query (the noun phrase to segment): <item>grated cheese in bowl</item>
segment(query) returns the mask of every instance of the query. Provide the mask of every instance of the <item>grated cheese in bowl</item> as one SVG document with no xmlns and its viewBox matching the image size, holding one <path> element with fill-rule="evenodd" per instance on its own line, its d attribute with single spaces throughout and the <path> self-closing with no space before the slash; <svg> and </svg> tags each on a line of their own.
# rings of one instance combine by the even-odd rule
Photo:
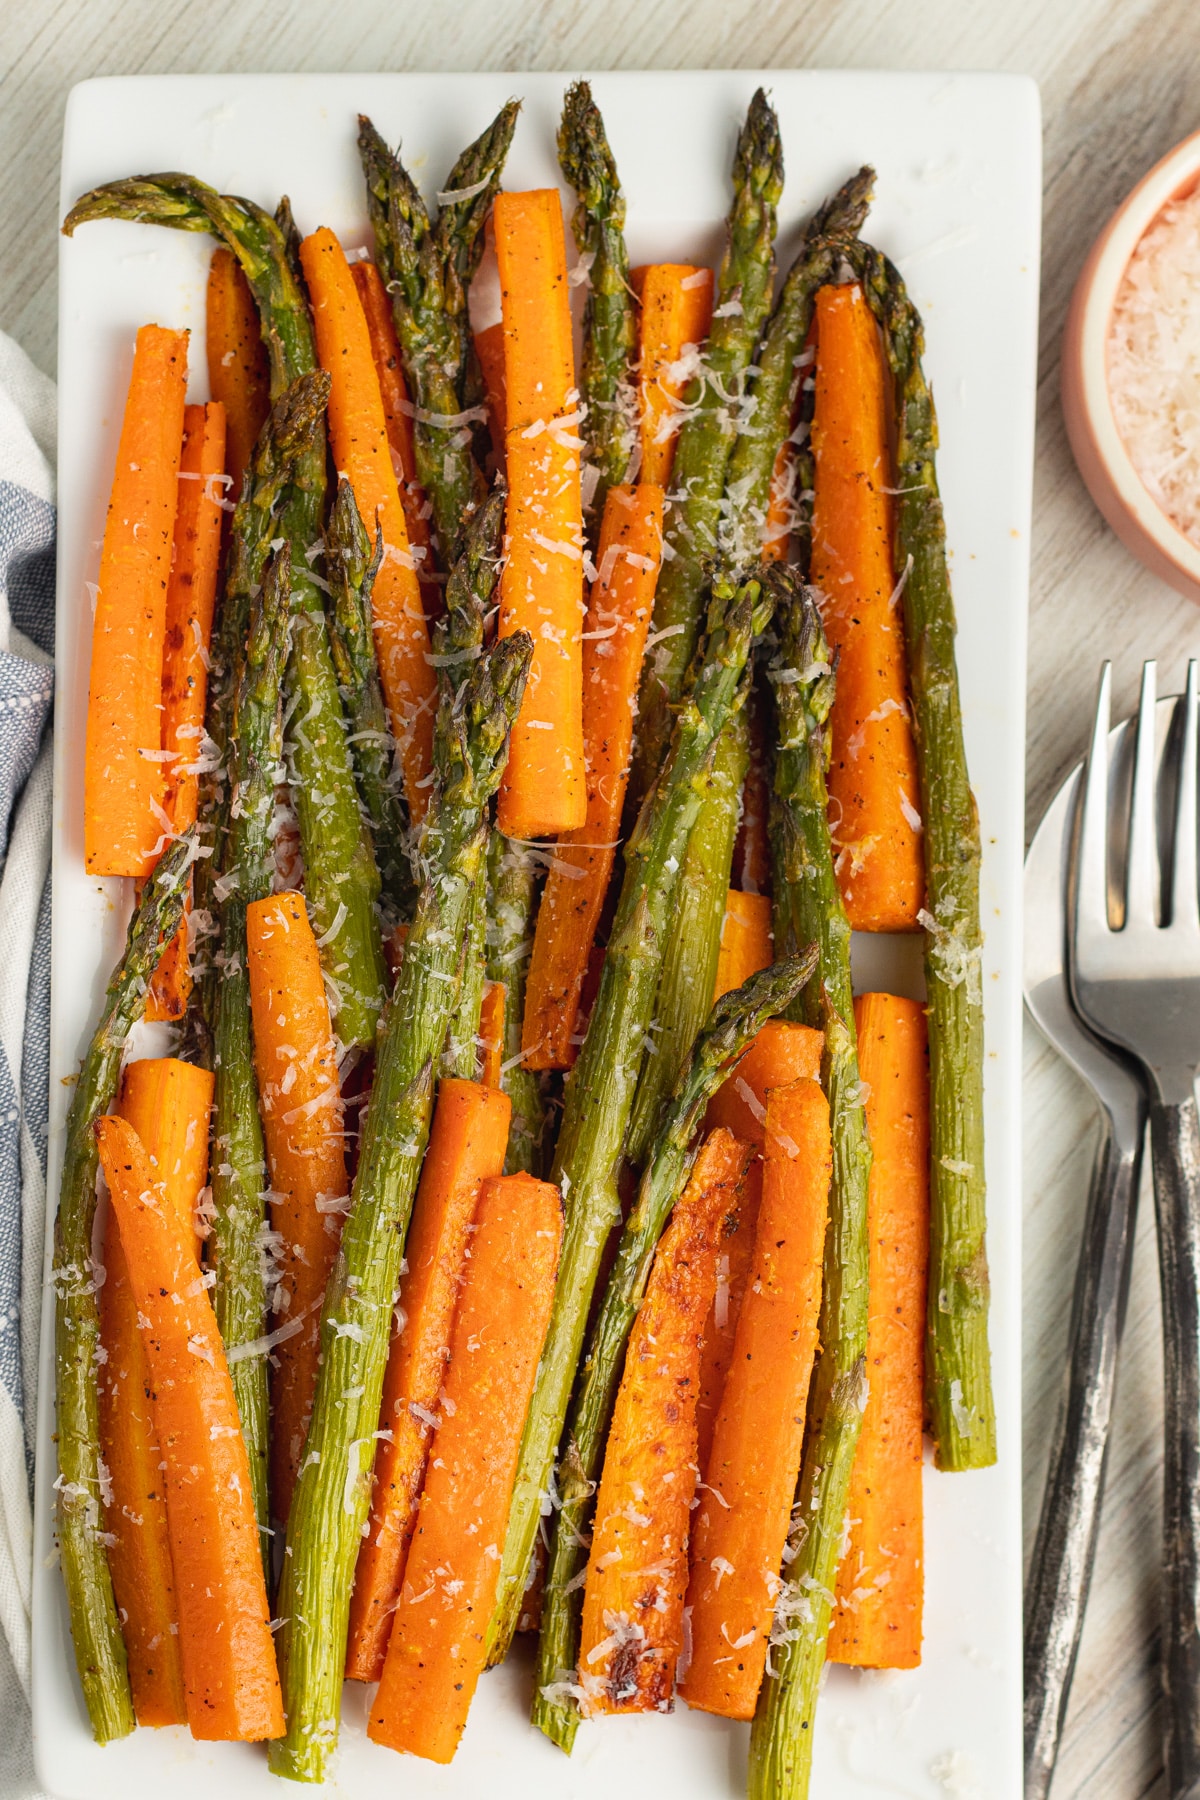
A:
<svg viewBox="0 0 1200 1800">
<path fill-rule="evenodd" d="M 1123 276 L 1112 312 L 1107 349 L 1108 382 L 1114 417 L 1126 451 L 1149 493 L 1188 540 L 1200 547 L 1200 185 L 1184 197 L 1170 202 L 1142 237 Z"/>
</svg>

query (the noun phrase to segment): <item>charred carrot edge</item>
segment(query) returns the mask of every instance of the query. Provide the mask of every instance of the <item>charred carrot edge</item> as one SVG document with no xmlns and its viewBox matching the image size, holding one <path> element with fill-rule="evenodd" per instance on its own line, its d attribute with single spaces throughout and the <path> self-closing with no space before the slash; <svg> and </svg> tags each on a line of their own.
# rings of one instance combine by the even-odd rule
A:
<svg viewBox="0 0 1200 1800">
<path fill-rule="evenodd" d="M 909 704 L 903 619 L 892 603 L 896 584 L 891 545 L 890 464 L 886 378 L 877 326 L 858 283 L 819 289 L 816 302 L 817 354 L 812 441 L 814 472 L 811 579 L 822 592 L 822 621 L 838 660 L 837 689 L 830 718 L 831 756 L 828 783 L 838 879 L 851 928 L 864 931 L 916 930 L 924 893 L 918 775 Z"/>
<path fill-rule="evenodd" d="M 208 1292 L 197 1275 L 191 1230 L 155 1189 L 154 1174 L 140 1138 L 123 1119 L 103 1117 L 95 1125 L 99 1154 L 126 1254 L 132 1297 L 146 1322 L 141 1331 L 152 1394 L 153 1423 L 166 1468 L 167 1513 L 179 1619 L 179 1639 L 189 1724 L 198 1739 L 254 1741 L 281 1735 L 284 1722 L 246 1450 L 224 1351 Z"/>
<path fill-rule="evenodd" d="M 741 815 L 733 862 L 735 883 L 744 892 L 769 894 L 771 890 L 771 856 L 768 828 L 770 797 L 769 755 L 761 710 L 753 695 L 748 705 L 750 758 L 742 789 Z"/>
<path fill-rule="evenodd" d="M 771 901 L 768 895 L 744 892 L 731 888 L 727 895 L 726 910 L 722 926 L 714 1000 L 742 984 L 750 975 L 769 965 L 773 959 L 773 941 L 771 925 Z"/>
<path fill-rule="evenodd" d="M 696 1411 L 702 1330 L 713 1301 L 722 1243 L 736 1220 L 751 1146 L 718 1129 L 703 1144 L 692 1174 L 661 1239 L 628 1344 L 599 1485 L 584 1600 L 577 1676 L 583 1715 L 670 1710 L 683 1634 L 683 1609 L 687 1580 L 687 1547 L 696 1462 Z"/>
<path fill-rule="evenodd" d="M 214 401 L 224 405 L 226 416 L 228 473 L 231 479 L 227 497 L 236 503 L 253 449 L 270 410 L 270 377 L 267 353 L 261 334 L 257 308 L 248 282 L 231 251 L 220 245 L 212 255 L 206 295 L 206 342 L 209 389 Z"/>
<path fill-rule="evenodd" d="M 839 1569 L 828 1659 L 873 1668 L 914 1668 L 921 1660 L 923 1597 L 923 1525 L 922 1462 L 924 1338 L 929 1256 L 929 1090 L 925 1009 L 917 1002 L 884 994 L 867 994 L 855 1000 L 860 1076 L 867 1090 L 866 1116 L 873 1154 L 869 1196 L 870 1236 L 870 1304 L 867 1353 L 868 1398 L 850 1487 L 848 1541 Z"/>
<path fill-rule="evenodd" d="M 89 874 L 144 877 L 150 873 L 162 840 L 161 691 L 167 596 L 177 498 L 187 371 L 187 334 L 147 324 L 138 333 L 104 534 L 92 638 L 84 777 L 84 856 Z"/>
<path fill-rule="evenodd" d="M 561 200 L 557 188 L 497 195 L 493 217 L 501 290 L 506 394 L 507 560 L 501 577 L 499 635 L 527 628 L 534 639 L 534 654 L 499 793 L 497 823 L 506 836 L 521 838 L 555 835 L 581 827 L 586 817 L 587 797 L 582 716 L 583 535 L 577 400 Z"/>
<path fill-rule="evenodd" d="M 274 1516 L 286 1521 L 312 1404 L 318 1367 L 320 1306 L 339 1245 L 342 1205 L 349 1190 L 344 1148 L 343 1117 L 336 1050 L 318 949 L 302 894 L 283 891 L 246 908 L 247 963 L 253 1024 L 254 1053 L 272 1199 L 270 1224 L 281 1237 L 279 1280 L 285 1298 L 280 1326 L 291 1335 L 277 1336 L 271 1378 L 270 1494 Z"/>
<path fill-rule="evenodd" d="M 803 1079 L 819 1080 L 824 1040 L 822 1032 L 782 1020 L 771 1020 L 759 1031 L 749 1049 L 710 1102 L 706 1118 L 708 1129 L 720 1124 L 761 1148 L 765 1141 L 765 1109 L 769 1090 Z"/>
<path fill-rule="evenodd" d="M 684 265 L 658 264 L 633 272 L 640 276 L 641 330 L 642 478 L 666 488 L 669 484 L 679 424 L 671 424 L 690 378 L 682 362 L 686 345 L 702 346 L 712 323 L 713 271 Z"/>
<path fill-rule="evenodd" d="M 560 837 L 540 902 L 527 984 L 521 1041 L 527 1067 L 534 1070 L 571 1067 L 583 986 L 599 920 L 612 873 L 629 770 L 637 692 L 661 554 L 663 493 L 659 487 L 611 487 L 607 496 L 598 551 L 598 573 L 592 587 L 585 630 L 583 725 L 587 780 L 587 813 L 582 827 Z"/>
<path fill-rule="evenodd" d="M 562 1232 L 562 1208 L 557 1188 L 522 1173 L 484 1182 L 480 1195 L 470 1257 L 454 1322 L 449 1361 L 421 1507 L 382 1677 L 370 1714 L 370 1739 L 444 1764 L 452 1760 L 485 1662 L 485 1633 L 493 1606 L 522 1430 L 549 1319 Z"/>
<path fill-rule="evenodd" d="M 301 241 L 300 259 L 311 296 L 317 354 L 331 381 L 328 409 L 330 438 L 337 467 L 349 478 L 360 512 L 372 538 L 377 524 L 382 528 L 385 548 L 372 593 L 380 674 L 400 755 L 410 815 L 419 822 L 428 806 L 436 682 L 421 594 L 391 454 L 369 329 L 346 258 L 334 233 L 323 227 Z"/>
<path fill-rule="evenodd" d="M 680 1689 L 690 1706 L 743 1721 L 753 1716 L 764 1668 L 803 1442 L 806 1400 L 815 1357 L 832 1157 L 828 1102 L 816 1081 L 804 1080 L 768 1094 L 763 1180 L 751 1276 L 745 1291 L 694 1526 L 688 1601 L 692 1609 L 692 1657 Z"/>
<path fill-rule="evenodd" d="M 471 1081 L 448 1077 L 441 1082 L 406 1249 L 408 1269 L 401 1282 L 398 1325 L 391 1343 L 380 1414 L 388 1436 L 380 1439 L 376 1454 L 371 1516 L 357 1564 L 349 1615 L 347 1677 L 376 1682 L 381 1675 L 414 1525 L 434 1417 L 448 1361 L 452 1322 L 482 1182 L 503 1173 L 512 1106 L 507 1094 Z"/>
</svg>

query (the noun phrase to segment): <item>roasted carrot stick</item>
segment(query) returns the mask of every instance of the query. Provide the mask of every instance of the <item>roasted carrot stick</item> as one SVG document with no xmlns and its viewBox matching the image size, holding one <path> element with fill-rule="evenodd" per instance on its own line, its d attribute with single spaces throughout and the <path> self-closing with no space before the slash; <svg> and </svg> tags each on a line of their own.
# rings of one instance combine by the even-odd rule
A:
<svg viewBox="0 0 1200 1800">
<path fill-rule="evenodd" d="M 441 610 L 439 586 L 435 579 L 429 522 L 431 507 L 417 479 L 411 409 L 391 307 L 379 270 L 373 262 L 359 260 L 349 266 L 368 327 L 373 359 L 382 399 L 388 442 L 399 488 L 411 550 L 416 564 L 427 621 Z"/>
<path fill-rule="evenodd" d="M 474 1236 L 454 1325 L 439 1424 L 433 1439 L 426 1482 L 380 1685 L 371 1712 L 368 1735 L 375 1741 L 446 1764 L 454 1756 L 485 1659 L 485 1636 L 494 1602 L 520 1441 L 551 1308 L 562 1230 L 561 1202 L 557 1188 L 522 1173 L 485 1181 L 479 1197 Z"/>
<path fill-rule="evenodd" d="M 377 523 L 383 528 L 385 552 L 372 592 L 380 675 L 399 750 L 409 810 L 415 821 L 423 818 L 430 792 L 426 779 L 431 765 L 435 679 L 416 566 L 411 552 L 366 319 L 343 251 L 334 233 L 323 227 L 301 242 L 300 258 L 311 296 L 318 358 L 332 379 L 327 418 L 336 467 L 349 478 L 360 512 L 373 539 Z"/>
<path fill-rule="evenodd" d="M 505 1039 L 506 990 L 503 981 L 490 981 L 485 984 L 480 1017 L 480 1039 L 481 1043 L 480 1078 L 485 1087 L 495 1089 L 500 1088 Z"/>
<path fill-rule="evenodd" d="M 598 550 L 598 573 L 591 590 L 584 641 L 583 729 L 587 777 L 587 813 L 582 827 L 560 837 L 540 902 L 527 984 L 521 1039 L 527 1067 L 536 1069 L 571 1067 L 581 991 L 615 857 L 630 760 L 637 691 L 661 554 L 663 494 L 659 487 L 609 488 Z"/>
<path fill-rule="evenodd" d="M 848 1507 L 849 1537 L 838 1572 L 837 1599 L 827 1652 L 831 1661 L 878 1668 L 913 1668 L 920 1664 L 923 1602 L 922 1443 L 925 1315 L 929 1252 L 929 1101 L 925 1013 L 917 1002 L 884 994 L 867 994 L 855 1001 L 860 1077 L 867 1088 L 866 1117 L 874 1156 L 870 1181 L 870 1304 L 867 1353 L 868 1398 L 852 1477 Z"/>
<path fill-rule="evenodd" d="M 815 466 L 811 578 L 823 594 L 822 617 L 831 646 L 839 656 L 837 690 L 831 717 L 831 761 L 828 784 L 838 877 L 850 924 L 854 929 L 880 931 L 916 930 L 924 891 L 918 777 L 908 698 L 903 618 L 893 601 L 896 579 L 891 550 L 890 473 L 885 376 L 876 323 L 857 284 L 820 289 L 816 305 L 818 347 L 812 439 Z"/>
<path fill-rule="evenodd" d="M 578 1673 L 584 1715 L 672 1710 L 676 1664 L 682 1644 L 688 1534 L 696 1475 L 696 1403 L 703 1325 L 713 1301 L 722 1243 L 737 1215 L 743 1178 L 753 1150 L 721 1129 L 707 1139 L 660 1242 L 630 1337 L 610 1428 L 598 1493 L 582 1615 Z"/>
<path fill-rule="evenodd" d="M 240 495 L 245 470 L 270 408 L 270 380 L 267 353 L 261 334 L 257 308 L 246 278 L 232 253 L 222 245 L 213 252 L 208 281 L 206 307 L 206 344 L 210 394 L 226 411 L 228 473 L 231 478 L 227 497 L 236 503 Z"/>
<path fill-rule="evenodd" d="M 165 761 L 164 810 L 174 832 L 183 833 L 196 821 L 200 780 L 195 770 L 200 756 L 207 688 L 207 665 L 215 605 L 223 518 L 221 502 L 226 452 L 225 412 L 220 402 L 186 407 L 173 547 L 173 565 L 167 590 L 162 679 L 161 745 L 173 760 Z M 186 918 L 160 961 L 147 995 L 146 1018 L 153 1023 L 183 1018 L 192 987 Z"/>
<path fill-rule="evenodd" d="M 771 902 L 769 896 L 744 892 L 731 888 L 727 895 L 726 910 L 722 926 L 714 1000 L 742 984 L 750 975 L 770 965 L 773 959 L 773 943 L 771 927 Z"/>
<path fill-rule="evenodd" d="M 224 1350 L 209 1296 L 197 1273 L 191 1229 L 154 1188 L 154 1172 L 139 1137 L 123 1119 L 107 1117 L 95 1121 L 98 1150 L 126 1254 L 133 1301 L 145 1320 L 142 1332 L 152 1398 L 153 1424 L 166 1469 L 167 1513 L 179 1619 L 179 1638 L 189 1726 L 198 1739 L 257 1740 L 281 1735 L 284 1723 L 246 1451 Z"/>
<path fill-rule="evenodd" d="M 391 1435 L 380 1439 L 376 1454 L 371 1518 L 359 1555 L 350 1607 L 346 1675 L 354 1680 L 374 1681 L 380 1678 L 411 1539 L 430 1438 L 448 1358 L 452 1324 L 472 1224 L 483 1182 L 502 1173 L 512 1108 L 508 1095 L 468 1080 L 442 1079 L 406 1248 L 408 1269 L 401 1282 L 397 1329 L 392 1340 L 381 1405 L 381 1422 Z"/>
<path fill-rule="evenodd" d="M 755 1155 L 746 1168 L 736 1228 L 726 1237 L 718 1257 L 716 1287 L 713 1304 L 704 1327 L 697 1392 L 697 1467 L 702 1471 L 707 1467 L 717 1415 L 732 1354 L 738 1318 L 753 1263 L 754 1246 L 762 1188 L 762 1155 Z"/>
<path fill-rule="evenodd" d="M 505 442 L 507 422 L 504 364 L 504 336 L 502 322 L 498 321 L 475 334 L 474 342 L 483 378 L 488 414 L 488 424 L 493 453 L 499 471 L 503 474 L 505 466 Z"/>
<path fill-rule="evenodd" d="M 98 1295 L 103 1356 L 97 1370 L 101 1452 L 111 1481 L 105 1506 L 109 1564 L 122 1621 L 135 1714 L 141 1725 L 185 1724 L 187 1718 L 161 1456 L 152 1419 L 149 1376 L 138 1324 L 138 1314 L 113 1209 L 108 1210 L 102 1254 L 106 1277 Z M 193 1232 L 195 1203 L 206 1178 L 212 1073 L 174 1059 L 155 1059 L 127 1065 L 119 1112 L 143 1139 L 162 1199 Z"/>
<path fill-rule="evenodd" d="M 640 289 L 641 327 L 642 479 L 665 487 L 669 486 L 682 395 L 696 373 L 686 352 L 691 346 L 697 351 L 707 338 L 711 321 L 713 286 L 712 270 L 683 265 L 659 264 L 645 268 Z"/>
<path fill-rule="evenodd" d="M 763 535 L 762 560 L 766 562 L 786 561 L 792 531 L 795 508 L 792 490 L 795 482 L 794 455 L 791 445 L 785 442 L 778 449 L 771 480 L 769 500 Z"/>
<path fill-rule="evenodd" d="M 811 1028 L 774 1019 L 761 1028 L 744 1056 L 710 1102 L 706 1118 L 708 1128 L 720 1125 L 762 1148 L 765 1140 L 765 1111 L 768 1091 L 804 1079 L 819 1079 L 824 1034 Z"/>
<path fill-rule="evenodd" d="M 139 329 L 103 540 L 92 641 L 85 757 L 84 845 L 87 870 L 94 875 L 147 876 L 162 841 L 163 764 L 161 758 L 161 692 L 167 589 L 170 574 L 187 375 L 187 334 L 149 325 Z"/>
<path fill-rule="evenodd" d="M 557 188 L 497 195 L 493 217 L 501 289 L 506 401 L 507 559 L 501 578 L 499 630 L 502 637 L 524 627 L 534 636 L 534 654 L 499 793 L 497 821 L 506 836 L 524 838 L 564 833 L 584 824 L 587 802 L 582 716 L 583 541 L 577 399 L 561 201 Z"/>
<path fill-rule="evenodd" d="M 687 1598 L 692 1608 L 692 1658 L 680 1689 L 690 1706 L 740 1720 L 753 1717 L 763 1671 L 803 1441 L 806 1399 L 815 1355 L 832 1158 L 828 1104 L 817 1082 L 804 1080 L 768 1093 L 763 1180 L 751 1279 L 746 1286 L 693 1530 L 692 1569 Z"/>
<path fill-rule="evenodd" d="M 252 903 L 246 909 L 247 962 L 253 1023 L 254 1054 L 272 1197 L 271 1225 L 281 1236 L 280 1284 L 286 1300 L 279 1323 L 293 1335 L 277 1338 L 271 1381 L 270 1483 L 273 1515 L 286 1521 L 311 1408 L 319 1358 L 319 1317 L 321 1302 L 338 1247 L 344 1199 L 349 1194 L 336 1050 L 317 946 L 302 894 L 286 891 Z"/>
</svg>

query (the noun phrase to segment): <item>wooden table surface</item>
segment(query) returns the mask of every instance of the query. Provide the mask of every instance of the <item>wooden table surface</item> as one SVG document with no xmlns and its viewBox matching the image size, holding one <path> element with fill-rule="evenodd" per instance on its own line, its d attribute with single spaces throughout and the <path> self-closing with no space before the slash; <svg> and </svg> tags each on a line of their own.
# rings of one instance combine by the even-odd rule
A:
<svg viewBox="0 0 1200 1800">
<path fill-rule="evenodd" d="M 1028 830 L 1083 747 L 1100 656 L 1114 659 L 1117 709 L 1133 707 L 1142 657 L 1159 657 L 1161 693 L 1181 684 L 1186 656 L 1200 653 L 1200 616 L 1132 561 L 1100 520 L 1081 485 L 1065 441 L 1058 401 L 1059 340 L 1068 297 L 1087 247 L 1112 208 L 1159 155 L 1200 123 L 1200 64 L 1192 0 L 907 0 L 442 0 L 421 7 L 389 0 L 293 0 L 0 0 L 0 328 L 15 336 L 46 371 L 54 372 L 56 320 L 56 205 L 62 109 L 69 86 L 88 75 L 221 69 L 280 70 L 788 66 L 995 69 L 1032 74 L 1041 84 L 1045 122 L 1045 247 L 1029 665 Z M 1150 1196 L 1143 1203 L 1097 1572 L 1056 1787 L 1057 1800 L 1130 1800 L 1162 1792 L 1156 1652 L 1162 1357 Z M 1025 1480 L 1027 1540 L 1036 1521 L 1061 1364 L 1080 1223 L 1096 1131 L 1094 1109 L 1079 1085 L 1027 1026 L 1025 1073 Z"/>
</svg>

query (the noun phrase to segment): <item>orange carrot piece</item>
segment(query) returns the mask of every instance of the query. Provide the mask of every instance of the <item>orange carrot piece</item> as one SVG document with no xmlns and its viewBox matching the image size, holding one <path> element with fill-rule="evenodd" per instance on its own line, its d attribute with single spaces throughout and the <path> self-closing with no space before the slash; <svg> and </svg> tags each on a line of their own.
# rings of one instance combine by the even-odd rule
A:
<svg viewBox="0 0 1200 1800">
<path fill-rule="evenodd" d="M 145 1727 L 185 1723 L 187 1718 L 161 1456 L 152 1418 L 150 1382 L 127 1265 L 112 1208 L 105 1222 L 103 1261 L 106 1277 L 98 1295 L 103 1359 L 97 1369 L 101 1452 L 111 1478 L 105 1512 L 109 1562 L 122 1624 L 136 1718 Z M 136 1130 L 144 1130 L 151 1169 L 163 1198 L 192 1232 L 195 1203 L 206 1178 L 212 1073 L 174 1059 L 155 1059 L 127 1065 L 119 1113 Z"/>
<path fill-rule="evenodd" d="M 692 1657 L 680 1689 L 690 1706 L 739 1720 L 753 1717 L 764 1667 L 782 1558 L 800 1465 L 808 1390 L 815 1357 L 832 1158 L 828 1104 L 818 1083 L 804 1080 L 768 1094 L 762 1195 L 755 1238 L 752 1278 L 746 1286 L 694 1527 L 688 1602 L 692 1608 Z"/>
<path fill-rule="evenodd" d="M 236 502 L 240 496 L 245 471 L 270 409 L 269 364 L 256 306 L 248 282 L 231 251 L 222 246 L 213 251 L 206 295 L 206 346 L 210 394 L 225 407 L 227 432 L 228 498 Z"/>
<path fill-rule="evenodd" d="M 392 1437 L 380 1439 L 376 1454 L 371 1518 L 358 1558 L 350 1608 L 346 1673 L 349 1678 L 376 1682 L 381 1676 L 413 1530 L 434 1417 L 447 1366 L 452 1325 L 472 1223 L 483 1182 L 503 1173 L 512 1103 L 500 1090 L 453 1077 L 440 1081 L 436 1107 L 406 1247 L 407 1270 L 400 1288 L 398 1326 L 391 1344 L 379 1416 Z"/>
<path fill-rule="evenodd" d="M 765 1110 L 769 1090 L 803 1079 L 818 1080 L 824 1043 L 822 1032 L 781 1020 L 772 1020 L 760 1029 L 745 1054 L 710 1102 L 705 1121 L 709 1129 L 719 1124 L 761 1148 L 765 1141 Z"/>
<path fill-rule="evenodd" d="M 587 813 L 581 828 L 560 837 L 540 902 L 526 990 L 521 1042 L 526 1066 L 534 1070 L 571 1067 L 583 984 L 614 861 L 629 768 L 637 692 L 661 554 L 663 496 L 660 487 L 610 487 L 606 500 L 598 553 L 598 573 L 591 590 L 584 643 L 583 729 L 587 777 Z"/>
<path fill-rule="evenodd" d="M 666 488 L 669 484 L 678 429 L 679 404 L 691 378 L 686 352 L 689 346 L 699 348 L 707 338 L 712 318 L 713 271 L 684 265 L 658 264 L 646 268 L 641 288 L 641 330 L 642 478 Z"/>
<path fill-rule="evenodd" d="M 282 1238 L 279 1279 L 286 1301 L 280 1322 L 294 1331 L 277 1342 L 271 1380 L 270 1480 L 274 1516 L 286 1521 L 313 1400 L 319 1357 L 320 1308 L 340 1239 L 341 1202 L 348 1193 L 341 1098 L 335 1045 L 316 941 L 302 894 L 286 891 L 252 903 L 246 909 L 247 961 L 253 1024 L 254 1052 L 272 1197 L 271 1225 Z"/>
<path fill-rule="evenodd" d="M 892 556 L 887 390 L 877 326 L 857 283 L 819 289 L 816 306 L 818 347 L 812 439 L 815 470 L 811 576 L 824 596 L 821 615 L 838 661 L 837 692 L 831 716 L 831 760 L 828 783 L 839 882 L 851 927 L 871 931 L 916 930 L 924 889 L 917 769 L 909 705 L 902 616 L 892 603 L 896 576 Z"/>
<path fill-rule="evenodd" d="M 498 321 L 475 334 L 474 342 L 483 378 L 488 416 L 488 425 L 492 448 L 498 469 L 503 473 L 505 466 L 505 444 L 507 425 L 504 352 L 504 331 L 502 322 Z"/>
<path fill-rule="evenodd" d="M 391 307 L 380 273 L 373 262 L 359 260 L 349 266 L 367 324 L 384 413 L 388 441 L 406 523 L 409 545 L 416 563 L 427 620 L 440 610 L 440 588 L 435 579 L 429 520 L 429 502 L 417 479 L 411 409 Z"/>
<path fill-rule="evenodd" d="M 489 982 L 485 985 L 480 1019 L 481 1061 L 480 1078 L 485 1088 L 496 1089 L 500 1088 L 505 1038 L 506 1004 L 506 988 L 502 982 Z"/>
<path fill-rule="evenodd" d="M 718 1255 L 737 1214 L 751 1147 L 719 1129 L 706 1140 L 659 1244 L 630 1338 L 608 1438 L 597 1500 L 583 1606 L 578 1672 L 584 1715 L 672 1710 L 676 1665 L 682 1645 L 684 1596 L 687 1584 L 687 1545 L 696 1470 L 696 1405 L 703 1324 L 714 1299 Z"/>
<path fill-rule="evenodd" d="M 747 1166 L 736 1229 L 727 1236 L 718 1259 L 716 1292 L 704 1329 L 697 1394 L 697 1466 L 702 1472 L 708 1464 L 715 1424 L 731 1359 L 738 1318 L 753 1262 L 754 1245 L 762 1190 L 762 1157 L 756 1154 Z"/>
<path fill-rule="evenodd" d="M 785 442 L 778 447 L 772 475 L 761 555 L 764 562 L 786 561 L 793 526 L 794 510 L 793 488 L 795 480 L 794 465 L 794 452 L 791 445 Z"/>
<path fill-rule="evenodd" d="M 95 1121 L 98 1150 L 125 1251 L 133 1300 L 146 1322 L 141 1329 L 152 1397 L 153 1424 L 166 1468 L 167 1513 L 179 1619 L 179 1638 L 189 1726 L 198 1739 L 254 1741 L 282 1734 L 284 1722 L 246 1451 L 221 1337 L 208 1293 L 197 1275 L 192 1232 L 155 1188 L 154 1173 L 139 1137 L 123 1119 L 108 1116 Z"/>
<path fill-rule="evenodd" d="M 849 1539 L 839 1570 L 828 1654 L 832 1661 L 877 1668 L 914 1668 L 921 1660 L 923 1593 L 923 1522 L 922 1461 L 924 1328 L 929 1252 L 929 1100 L 925 1008 L 913 1001 L 884 994 L 867 994 L 855 1001 L 861 1079 L 867 1087 L 866 1116 L 874 1157 L 870 1181 L 870 1299 L 867 1354 L 868 1396 L 848 1501 Z"/>
<path fill-rule="evenodd" d="M 188 830 L 197 818 L 199 781 L 194 769 L 199 759 L 205 714 L 208 655 L 215 607 L 223 517 L 221 502 L 226 451 L 225 407 L 216 402 L 186 407 L 173 547 L 173 565 L 167 590 L 162 679 L 161 747 L 175 759 L 165 763 L 164 810 L 176 834 Z M 156 968 L 147 998 L 146 1017 L 149 1022 L 173 1021 L 184 1017 L 192 986 L 186 917 Z"/>
<path fill-rule="evenodd" d="M 348 478 L 370 537 L 380 524 L 386 549 L 373 589 L 374 622 L 381 681 L 399 751 L 410 815 L 418 822 L 424 815 L 431 792 L 425 782 L 431 765 L 435 687 L 427 625 L 392 458 L 368 325 L 343 251 L 334 233 L 323 227 L 301 241 L 300 258 L 311 297 L 318 358 L 332 380 L 328 408 L 329 431 L 335 464 Z"/>
<path fill-rule="evenodd" d="M 525 838 L 558 834 L 581 827 L 586 817 L 587 795 L 582 716 L 583 537 L 576 385 L 561 199 L 556 188 L 497 195 L 493 217 L 501 291 L 506 396 L 507 558 L 501 575 L 499 629 L 501 637 L 524 627 L 534 638 L 533 658 L 499 793 L 497 822 L 507 836 Z"/>
<path fill-rule="evenodd" d="M 739 986 L 754 973 L 770 965 L 773 960 L 773 938 L 771 926 L 771 901 L 767 895 L 742 892 L 731 888 L 728 892 L 726 909 L 722 926 L 714 1000 Z"/>
<path fill-rule="evenodd" d="M 552 1304 L 562 1230 L 562 1210 L 558 1188 L 521 1173 L 484 1182 L 480 1195 L 474 1236 L 455 1319 L 439 1424 L 434 1434 L 426 1482 L 381 1681 L 371 1712 L 368 1734 L 372 1740 L 443 1764 L 452 1760 L 486 1659 L 485 1638 L 494 1602 L 522 1432 Z"/>
<path fill-rule="evenodd" d="M 103 540 L 92 641 L 85 757 L 84 849 L 89 874 L 144 877 L 151 872 L 162 837 L 163 764 L 160 758 L 163 650 L 187 378 L 187 334 L 149 325 L 139 329 Z"/>
</svg>

